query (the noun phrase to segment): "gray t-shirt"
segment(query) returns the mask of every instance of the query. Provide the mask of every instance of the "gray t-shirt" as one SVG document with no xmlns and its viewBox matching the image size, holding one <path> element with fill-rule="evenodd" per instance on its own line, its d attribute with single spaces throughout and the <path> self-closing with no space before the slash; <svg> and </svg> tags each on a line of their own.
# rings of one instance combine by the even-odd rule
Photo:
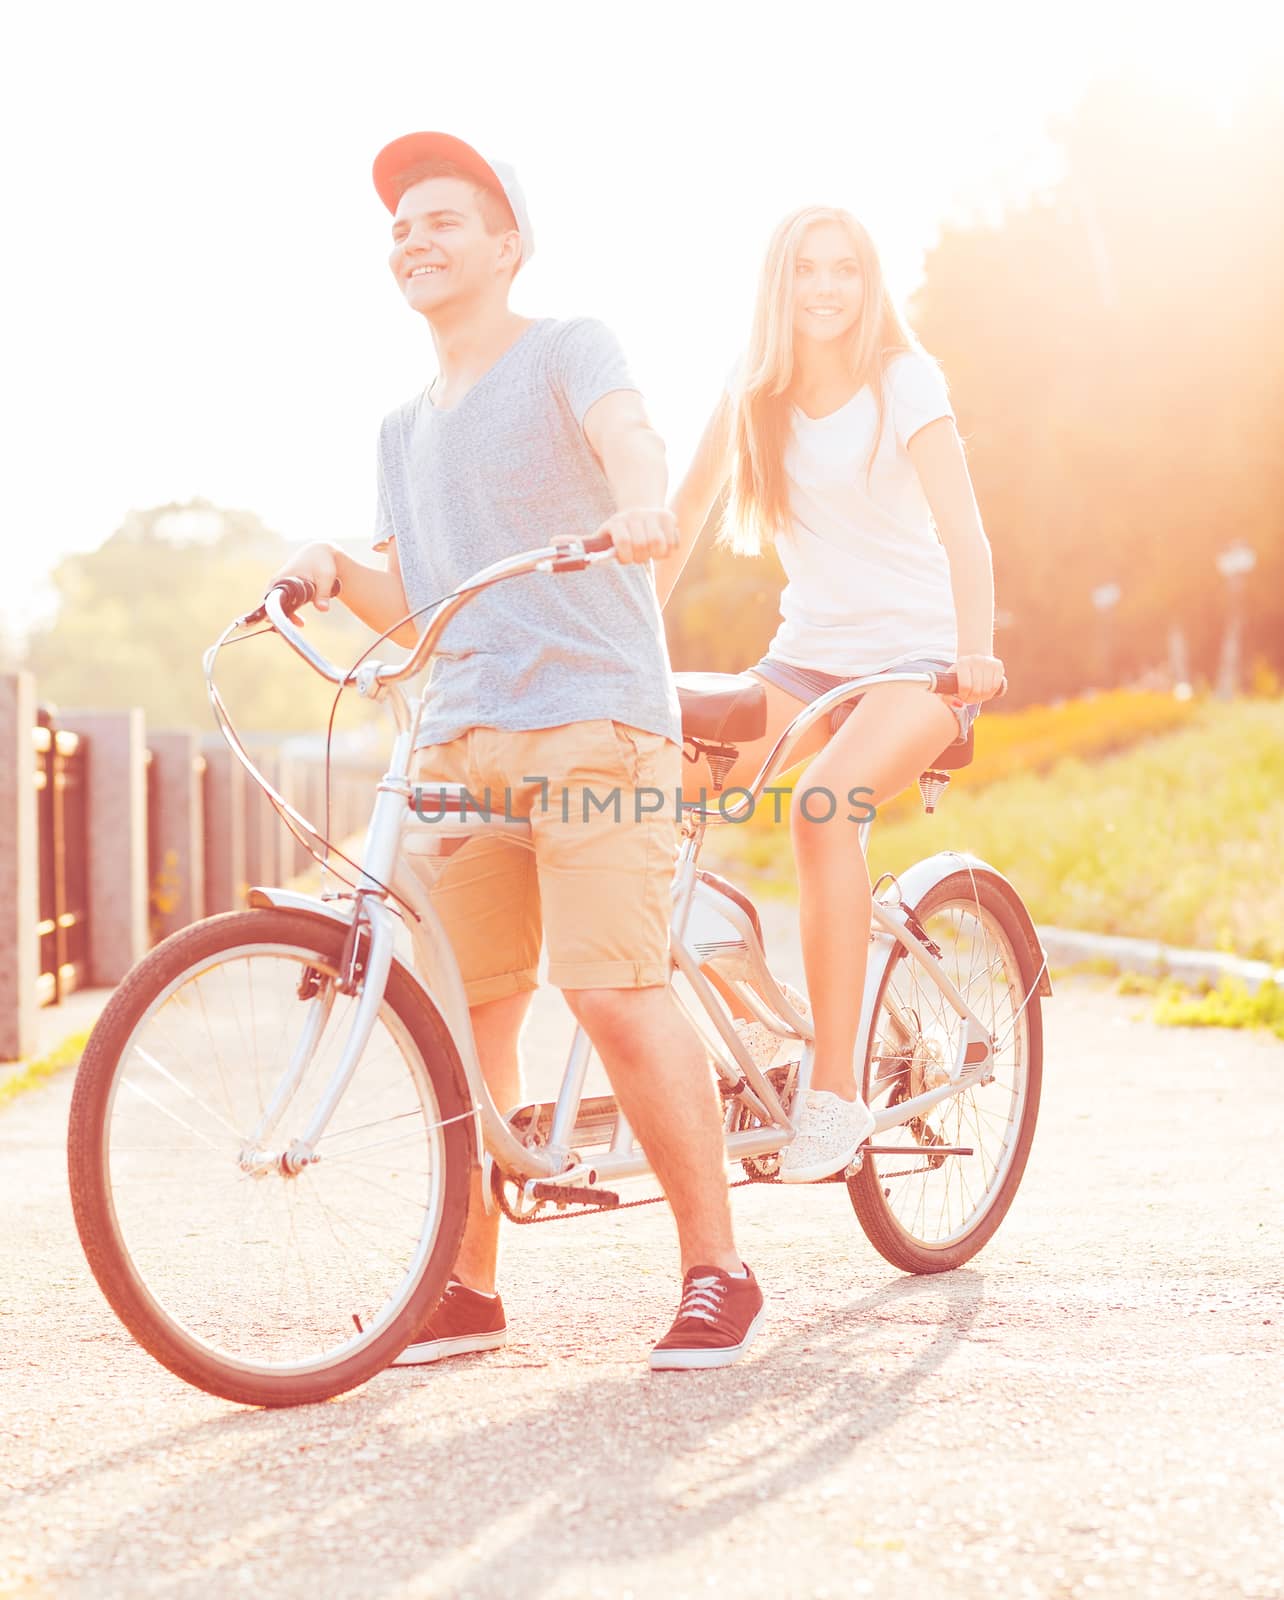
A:
<svg viewBox="0 0 1284 1600">
<path fill-rule="evenodd" d="M 533 322 L 453 409 L 439 412 L 421 394 L 384 418 L 379 436 L 376 551 L 394 537 L 405 590 L 411 609 L 445 596 L 484 565 L 550 543 L 555 534 L 593 535 L 615 509 L 611 490 L 581 427 L 592 404 L 611 391 L 636 388 L 614 335 L 596 319 Z M 650 566 L 605 561 L 573 574 L 534 573 L 503 581 L 468 601 L 444 629 L 416 745 L 444 743 L 475 725 L 522 731 L 605 717 L 680 741 L 680 715 Z M 431 613 L 415 623 L 422 634 Z"/>
</svg>

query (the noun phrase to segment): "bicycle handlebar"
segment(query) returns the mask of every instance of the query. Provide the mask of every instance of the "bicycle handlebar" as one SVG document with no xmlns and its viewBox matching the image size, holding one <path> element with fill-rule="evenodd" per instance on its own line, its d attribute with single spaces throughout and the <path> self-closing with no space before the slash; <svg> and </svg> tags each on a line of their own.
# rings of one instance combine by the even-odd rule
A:
<svg viewBox="0 0 1284 1600">
<path fill-rule="evenodd" d="M 316 597 L 316 585 L 310 578 L 296 576 L 288 576 L 273 586 L 281 591 L 283 613 L 291 618 L 302 605 L 313 602 Z M 337 578 L 329 596 L 334 599 L 341 591 L 341 582 Z"/>
<path fill-rule="evenodd" d="M 611 534 L 600 533 L 584 539 L 572 539 L 563 544 L 542 547 L 491 564 L 442 601 L 406 663 L 379 665 L 377 673 L 379 683 L 395 683 L 418 674 L 434 651 L 441 632 L 457 610 L 493 583 L 538 570 L 558 573 L 578 571 L 615 555 Z M 266 618 L 298 655 L 329 681 L 338 684 L 354 680 L 354 674 L 341 670 L 303 637 L 300 629 L 290 620 L 298 606 L 315 598 L 315 587 L 309 579 L 291 576 L 274 583 L 258 610 L 240 619 L 242 625 Z"/>
<path fill-rule="evenodd" d="M 941 670 L 933 674 L 934 681 L 932 688 L 932 692 L 946 695 L 958 695 L 958 678 L 955 672 L 948 670 Z M 1002 698 L 1006 694 L 1008 687 L 1008 681 L 1005 675 L 1001 680 L 1000 686 L 992 699 Z"/>
<path fill-rule="evenodd" d="M 239 619 L 239 625 L 250 625 L 269 618 L 267 603 L 269 596 L 280 595 L 280 607 L 285 617 L 291 619 L 302 605 L 312 602 L 316 595 L 316 585 L 311 579 L 301 576 L 289 575 L 275 582 L 259 606 Z M 342 583 L 336 576 L 329 598 L 335 598 L 341 593 Z"/>
</svg>

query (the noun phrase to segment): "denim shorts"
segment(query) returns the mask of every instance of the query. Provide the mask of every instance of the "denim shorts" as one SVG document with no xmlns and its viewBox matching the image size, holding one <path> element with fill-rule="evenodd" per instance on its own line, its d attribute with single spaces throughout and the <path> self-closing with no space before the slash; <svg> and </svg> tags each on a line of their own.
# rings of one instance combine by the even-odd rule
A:
<svg viewBox="0 0 1284 1600">
<path fill-rule="evenodd" d="M 767 655 L 749 669 L 795 697 L 809 704 L 827 692 L 851 680 L 851 678 L 792 665 Z M 926 670 L 949 670 L 953 663 L 940 658 L 923 658 L 896 664 L 887 671 L 919 672 Z M 953 707 L 960 729 L 958 744 L 966 741 L 970 729 L 981 708 L 981 702 Z M 854 706 L 864 697 L 862 693 L 831 713 L 831 730 L 836 731 Z"/>
</svg>

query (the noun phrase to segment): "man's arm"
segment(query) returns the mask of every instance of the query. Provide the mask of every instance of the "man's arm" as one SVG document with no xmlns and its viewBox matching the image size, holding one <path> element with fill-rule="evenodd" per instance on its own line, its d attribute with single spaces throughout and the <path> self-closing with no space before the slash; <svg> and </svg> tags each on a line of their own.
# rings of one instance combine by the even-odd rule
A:
<svg viewBox="0 0 1284 1600">
<path fill-rule="evenodd" d="M 584 416 L 583 431 L 607 478 L 617 509 L 599 531 L 611 533 L 618 559 L 623 563 L 642 562 L 671 552 L 677 540 L 677 522 L 664 506 L 667 478 L 664 444 L 647 419 L 641 395 L 632 390 L 615 390 L 594 403 Z"/>
<path fill-rule="evenodd" d="M 353 613 L 376 633 L 382 634 L 410 610 L 399 566 L 396 539 L 391 538 L 387 546 L 387 569 L 382 572 L 359 563 L 342 551 L 337 551 L 338 575 L 342 585 L 341 596 Z M 389 636 L 394 642 L 407 648 L 413 648 L 420 636 L 412 622 L 406 622 Z"/>
<path fill-rule="evenodd" d="M 329 609 L 337 580 L 340 586 L 338 598 L 355 615 L 376 633 L 382 634 L 409 611 L 404 589 L 394 537 L 387 545 L 387 569 L 381 572 L 358 562 L 332 543 L 318 543 L 307 546 L 287 561 L 273 578 L 272 583 L 289 575 L 309 578 L 316 587 L 315 607 L 321 612 Z M 418 638 L 414 625 L 408 621 L 389 636 L 400 645 L 412 649 Z"/>
</svg>

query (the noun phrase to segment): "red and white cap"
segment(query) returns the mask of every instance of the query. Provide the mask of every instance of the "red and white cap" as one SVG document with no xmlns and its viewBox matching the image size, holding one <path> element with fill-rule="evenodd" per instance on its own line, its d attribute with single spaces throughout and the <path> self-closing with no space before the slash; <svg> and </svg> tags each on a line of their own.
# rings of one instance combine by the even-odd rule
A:
<svg viewBox="0 0 1284 1600">
<path fill-rule="evenodd" d="M 523 192 L 512 167 L 502 162 L 488 162 L 472 147 L 459 138 L 440 132 L 415 132 L 403 136 L 386 145 L 375 158 L 373 169 L 374 186 L 389 211 L 395 213 L 400 195 L 398 180 L 407 170 L 423 162 L 434 160 L 448 161 L 469 174 L 480 185 L 500 195 L 510 208 L 521 243 L 521 264 L 527 262 L 534 253 L 534 240 Z"/>
</svg>

